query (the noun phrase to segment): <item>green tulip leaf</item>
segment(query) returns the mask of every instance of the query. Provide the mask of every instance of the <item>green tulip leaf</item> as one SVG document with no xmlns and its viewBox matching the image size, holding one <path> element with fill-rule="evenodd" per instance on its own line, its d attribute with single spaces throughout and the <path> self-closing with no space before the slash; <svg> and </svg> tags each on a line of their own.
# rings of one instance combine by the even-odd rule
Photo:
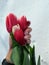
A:
<svg viewBox="0 0 49 65">
<path fill-rule="evenodd" d="M 35 56 L 35 47 L 34 45 L 32 49 L 30 46 L 30 65 L 36 65 Z"/>
<path fill-rule="evenodd" d="M 24 60 L 23 65 L 30 65 L 30 62 L 27 51 L 25 49 L 24 52 Z"/>
<path fill-rule="evenodd" d="M 39 55 L 37 65 L 41 65 L 40 62 L 40 57 Z"/>
<path fill-rule="evenodd" d="M 24 56 L 23 52 L 20 47 L 16 46 L 17 47 L 13 48 L 11 57 L 11 61 L 16 65 L 23 65 L 23 62 Z"/>
</svg>

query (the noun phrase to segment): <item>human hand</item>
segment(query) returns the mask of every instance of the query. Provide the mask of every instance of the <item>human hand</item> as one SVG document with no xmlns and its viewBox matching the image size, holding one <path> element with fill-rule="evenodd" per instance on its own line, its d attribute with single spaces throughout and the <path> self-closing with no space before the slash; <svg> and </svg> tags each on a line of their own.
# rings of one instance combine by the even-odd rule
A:
<svg viewBox="0 0 49 65">
<path fill-rule="evenodd" d="M 31 39 L 31 34 L 30 33 L 32 30 L 29 26 L 24 32 L 25 35 L 24 38 L 28 44 L 29 43 L 31 42 L 30 37 Z M 6 57 L 6 60 L 11 63 L 10 59 L 12 51 L 12 40 L 10 36 L 9 37 L 9 50 Z M 19 23 L 18 25 L 13 26 L 12 31 L 13 35 L 16 29 L 20 29 Z"/>
<path fill-rule="evenodd" d="M 26 41 L 26 43 L 30 43 L 31 42 L 30 37 L 31 39 L 31 35 L 30 32 L 32 31 L 31 27 L 28 27 L 24 32 L 25 35 L 24 38 Z M 14 35 L 14 33 L 16 29 L 20 29 L 20 25 L 18 24 L 12 27 L 12 32 Z M 12 46 L 12 40 L 10 36 L 9 37 L 9 47 L 11 50 Z"/>
</svg>

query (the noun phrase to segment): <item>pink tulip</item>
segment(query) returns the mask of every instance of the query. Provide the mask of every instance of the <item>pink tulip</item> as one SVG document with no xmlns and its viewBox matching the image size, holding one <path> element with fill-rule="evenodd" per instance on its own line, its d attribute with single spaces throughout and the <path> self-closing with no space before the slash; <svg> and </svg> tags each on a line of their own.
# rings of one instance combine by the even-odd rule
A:
<svg viewBox="0 0 49 65">
<path fill-rule="evenodd" d="M 27 21 L 26 17 L 24 16 L 23 15 L 19 21 L 20 26 L 23 31 L 25 31 L 26 28 L 30 25 L 30 21 Z"/>
<path fill-rule="evenodd" d="M 9 33 L 12 32 L 12 28 L 13 26 L 18 24 L 17 18 L 14 14 L 10 13 L 6 18 L 6 26 L 7 30 Z"/>
</svg>

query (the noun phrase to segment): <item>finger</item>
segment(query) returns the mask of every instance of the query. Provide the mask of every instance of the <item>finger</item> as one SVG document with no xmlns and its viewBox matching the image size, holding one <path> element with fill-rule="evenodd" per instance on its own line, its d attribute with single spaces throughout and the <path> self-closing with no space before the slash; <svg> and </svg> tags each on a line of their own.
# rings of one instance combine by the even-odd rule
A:
<svg viewBox="0 0 49 65">
<path fill-rule="evenodd" d="M 31 40 L 29 38 L 27 41 L 27 44 L 30 44 L 31 42 Z"/>
<path fill-rule="evenodd" d="M 33 28 L 29 27 L 25 30 L 24 34 L 26 35 L 28 34 L 33 30 L 31 29 Z"/>
<path fill-rule="evenodd" d="M 30 33 L 29 35 L 25 35 L 24 38 L 26 40 L 30 39 L 31 37 Z"/>
</svg>

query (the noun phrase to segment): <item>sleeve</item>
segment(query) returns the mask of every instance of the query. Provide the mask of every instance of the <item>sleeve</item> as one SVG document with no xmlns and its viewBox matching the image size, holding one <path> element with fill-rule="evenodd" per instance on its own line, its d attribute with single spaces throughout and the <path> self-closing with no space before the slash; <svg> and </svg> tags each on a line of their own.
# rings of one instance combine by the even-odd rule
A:
<svg viewBox="0 0 49 65">
<path fill-rule="evenodd" d="M 3 59 L 2 64 L 3 65 L 14 65 L 14 64 L 6 61 L 6 59 Z"/>
</svg>

